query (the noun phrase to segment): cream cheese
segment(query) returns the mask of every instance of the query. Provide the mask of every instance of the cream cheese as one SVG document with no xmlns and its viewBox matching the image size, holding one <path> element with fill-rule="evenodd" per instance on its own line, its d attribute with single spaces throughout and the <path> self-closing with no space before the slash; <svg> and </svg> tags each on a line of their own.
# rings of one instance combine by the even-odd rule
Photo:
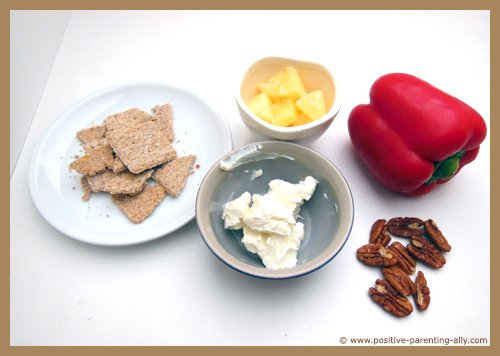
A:
<svg viewBox="0 0 500 356">
<path fill-rule="evenodd" d="M 224 219 L 224 225 L 226 229 L 239 229 L 243 228 L 243 223 L 242 218 L 248 214 L 249 209 L 249 205 L 251 201 L 251 196 L 249 192 L 244 192 L 240 197 L 225 204 L 224 206 L 222 218 Z"/>
<path fill-rule="evenodd" d="M 270 182 L 268 191 L 265 195 L 255 194 L 250 197 L 250 193 L 246 192 L 239 197 L 225 204 L 222 216 L 225 228 L 230 229 L 243 229 L 243 235 L 242 242 L 248 251 L 258 254 L 267 268 L 272 269 L 283 269 L 292 267 L 297 264 L 297 253 L 304 236 L 304 224 L 296 221 L 302 204 L 310 199 L 316 189 L 317 181 L 313 177 L 309 176 L 302 181 L 296 184 L 277 179 Z"/>
</svg>

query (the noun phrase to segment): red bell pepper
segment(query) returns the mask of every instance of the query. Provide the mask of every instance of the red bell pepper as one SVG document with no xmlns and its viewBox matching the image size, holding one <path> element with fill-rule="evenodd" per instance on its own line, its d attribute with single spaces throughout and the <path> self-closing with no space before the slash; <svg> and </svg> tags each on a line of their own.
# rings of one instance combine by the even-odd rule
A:
<svg viewBox="0 0 500 356">
<path fill-rule="evenodd" d="M 446 183 L 464 166 L 475 159 L 479 151 L 479 145 L 485 138 L 487 129 L 483 118 L 473 109 L 465 103 L 418 78 L 407 74 L 393 73 L 380 77 L 372 86 L 370 92 L 370 103 L 356 106 L 350 114 L 348 121 L 349 132 L 353 146 L 369 170 L 380 183 L 390 190 L 411 195 L 419 195 L 427 193 L 434 189 L 437 184 Z"/>
</svg>

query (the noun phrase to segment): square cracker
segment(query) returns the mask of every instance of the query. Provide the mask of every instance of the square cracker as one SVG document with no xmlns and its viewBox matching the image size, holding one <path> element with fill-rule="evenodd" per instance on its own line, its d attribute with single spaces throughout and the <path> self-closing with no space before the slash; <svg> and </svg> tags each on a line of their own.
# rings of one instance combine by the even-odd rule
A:
<svg viewBox="0 0 500 356">
<path fill-rule="evenodd" d="M 164 187 L 168 194 L 174 197 L 178 196 L 181 191 L 184 187 L 188 176 L 196 159 L 196 155 L 191 155 L 187 156 L 179 157 L 161 167 L 153 173 L 153 178 Z"/>
<path fill-rule="evenodd" d="M 102 191 L 111 193 L 112 194 L 127 194 L 131 195 L 136 194 L 142 191 L 147 180 L 151 177 L 153 170 L 149 170 L 139 174 L 135 174 L 128 172 L 116 173 L 109 171 L 90 177 L 87 180 L 92 192 L 98 192 Z"/>
<path fill-rule="evenodd" d="M 112 120 L 110 125 L 113 129 L 108 129 L 107 134 L 107 138 L 115 153 L 130 171 L 136 174 L 169 161 L 176 157 L 176 151 L 171 145 L 166 135 L 160 131 L 156 122 L 150 120 L 146 121 L 133 120 L 121 127 L 115 126 L 115 120 Z"/>
<path fill-rule="evenodd" d="M 172 142 L 174 138 L 173 121 L 173 106 L 169 103 L 161 105 L 157 105 L 151 109 L 154 114 L 154 119 L 157 120 L 159 125 L 161 129 L 166 135 L 170 142 Z"/>
<path fill-rule="evenodd" d="M 129 219 L 135 223 L 139 223 L 145 220 L 149 216 L 151 215 L 154 210 L 161 202 L 165 198 L 166 194 L 165 190 L 160 184 L 155 183 L 153 184 L 147 184 L 144 188 L 142 192 L 134 196 L 122 194 L 112 195 L 112 201 L 126 214 Z"/>
<path fill-rule="evenodd" d="M 105 145 L 89 151 L 83 156 L 72 162 L 69 167 L 75 170 L 79 173 L 85 175 L 92 176 L 102 172 L 106 170 L 112 166 L 114 161 L 113 151 L 110 145 Z"/>
</svg>

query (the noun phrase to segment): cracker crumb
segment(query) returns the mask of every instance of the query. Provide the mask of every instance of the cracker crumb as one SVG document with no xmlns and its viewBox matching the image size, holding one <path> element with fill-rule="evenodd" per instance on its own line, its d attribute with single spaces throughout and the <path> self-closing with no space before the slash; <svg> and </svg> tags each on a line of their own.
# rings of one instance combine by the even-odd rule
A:
<svg viewBox="0 0 500 356">
<path fill-rule="evenodd" d="M 85 201 L 89 201 L 90 198 L 92 193 L 92 190 L 89 184 L 87 176 L 82 176 L 81 179 L 81 186 L 83 194 L 81 198 L 81 199 Z M 88 208 L 90 209 L 90 205 Z"/>
</svg>

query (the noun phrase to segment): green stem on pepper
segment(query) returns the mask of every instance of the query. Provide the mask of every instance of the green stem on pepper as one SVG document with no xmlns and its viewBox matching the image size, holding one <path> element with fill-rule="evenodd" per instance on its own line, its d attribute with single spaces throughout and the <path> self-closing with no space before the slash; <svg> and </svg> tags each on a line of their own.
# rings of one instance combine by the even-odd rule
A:
<svg viewBox="0 0 500 356">
<path fill-rule="evenodd" d="M 434 182 L 438 180 L 446 180 L 450 178 L 455 174 L 459 167 L 460 161 L 465 154 L 465 150 L 460 150 L 451 156 L 439 162 L 436 162 L 434 172 L 432 176 L 425 184 L 429 184 Z"/>
</svg>

